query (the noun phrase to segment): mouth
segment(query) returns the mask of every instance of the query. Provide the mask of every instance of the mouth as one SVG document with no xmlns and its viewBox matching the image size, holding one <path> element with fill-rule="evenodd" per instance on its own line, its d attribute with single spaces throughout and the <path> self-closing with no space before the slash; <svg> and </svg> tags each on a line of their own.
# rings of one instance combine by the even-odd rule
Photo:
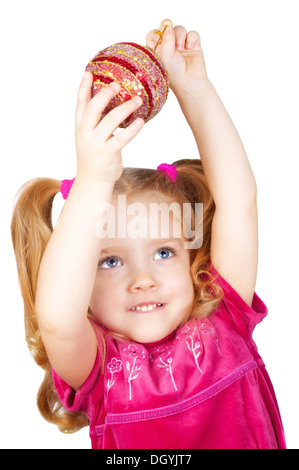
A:
<svg viewBox="0 0 299 470">
<path fill-rule="evenodd" d="M 131 311 L 138 312 L 150 312 L 159 308 L 161 308 L 166 304 L 160 303 L 151 303 L 147 302 L 149 303 L 141 303 L 134 306 L 130 309 Z"/>
</svg>

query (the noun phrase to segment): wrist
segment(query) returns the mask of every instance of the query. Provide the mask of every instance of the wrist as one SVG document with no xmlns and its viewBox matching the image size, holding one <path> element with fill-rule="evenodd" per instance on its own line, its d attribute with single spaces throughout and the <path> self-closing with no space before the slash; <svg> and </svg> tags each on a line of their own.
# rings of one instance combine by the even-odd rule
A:
<svg viewBox="0 0 299 470">
<path fill-rule="evenodd" d="M 85 172 L 86 171 L 82 171 L 77 168 L 77 170 L 75 178 L 75 182 L 81 186 L 83 187 L 87 187 L 94 188 L 107 186 L 105 187 L 109 188 L 111 187 L 113 189 L 115 182 L 114 180 L 108 180 L 110 179 L 104 177 L 104 175 L 97 175 L 93 174 L 89 171 Z"/>
<path fill-rule="evenodd" d="M 89 196 L 96 199 L 100 196 L 101 197 L 106 194 L 109 200 L 112 195 L 114 187 L 114 183 L 108 182 L 99 181 L 95 179 L 82 175 L 77 174 L 75 178 L 72 186 L 73 192 L 81 194 L 81 197 L 85 197 L 89 198 Z"/>
<path fill-rule="evenodd" d="M 208 93 L 213 89 L 213 85 L 208 78 L 203 78 L 205 79 L 191 80 L 185 81 L 178 84 L 171 85 L 171 88 L 179 102 L 190 101 L 194 103 L 194 100 L 201 100 Z"/>
</svg>

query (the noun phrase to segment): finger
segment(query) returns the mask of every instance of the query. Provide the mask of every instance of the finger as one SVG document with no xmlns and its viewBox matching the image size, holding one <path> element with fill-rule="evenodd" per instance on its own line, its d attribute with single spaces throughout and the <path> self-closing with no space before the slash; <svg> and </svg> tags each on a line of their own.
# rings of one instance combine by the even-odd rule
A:
<svg viewBox="0 0 299 470">
<path fill-rule="evenodd" d="M 101 119 L 103 112 L 108 105 L 112 98 L 116 96 L 120 89 L 120 85 L 115 82 L 113 82 L 104 88 L 91 99 L 85 109 L 84 114 L 82 118 L 82 126 L 87 129 L 95 129 Z"/>
<path fill-rule="evenodd" d="M 98 127 L 104 139 L 107 140 L 119 126 L 123 121 L 139 108 L 143 103 L 142 99 L 138 96 L 134 96 L 133 98 L 118 106 L 111 110 L 103 119 L 100 123 Z"/>
<path fill-rule="evenodd" d="M 82 120 L 82 117 L 86 107 L 91 98 L 91 91 L 92 79 L 93 75 L 89 72 L 85 72 L 81 81 L 78 92 L 77 99 L 77 104 L 75 114 L 75 118 L 76 126 L 79 126 Z"/>
<path fill-rule="evenodd" d="M 160 30 L 155 29 L 150 31 L 149 32 L 146 37 L 146 46 L 152 48 L 150 49 L 154 49 L 156 46 L 161 36 L 161 34 Z"/>
<path fill-rule="evenodd" d="M 177 27 L 176 25 L 174 29 L 175 33 L 175 45 L 176 49 L 180 51 L 184 50 L 185 46 L 187 32 L 185 28 L 183 26 L 179 25 Z"/>
<path fill-rule="evenodd" d="M 155 44 L 156 46 L 158 42 L 158 46 L 156 51 L 164 62 L 166 64 L 172 56 L 175 51 L 175 35 L 172 20 L 166 19 L 161 22 L 158 32 L 156 35 Z M 161 33 L 164 35 L 161 37 Z M 166 25 L 166 30 L 165 28 Z M 158 30 L 153 30 L 156 31 Z"/>
<path fill-rule="evenodd" d="M 138 133 L 143 127 L 144 123 L 143 119 L 139 118 L 138 118 L 129 126 L 121 131 L 117 135 L 112 137 L 110 141 L 110 145 L 113 146 L 114 151 L 119 151 L 123 149 Z"/>
<path fill-rule="evenodd" d="M 195 31 L 191 31 L 187 33 L 185 48 L 188 49 L 192 49 L 201 50 L 201 42 L 200 35 Z"/>
<path fill-rule="evenodd" d="M 164 19 L 161 23 L 159 28 L 161 32 L 163 31 L 165 26 L 169 26 L 168 27 L 169 30 L 173 29 L 173 22 L 169 19 Z"/>
</svg>

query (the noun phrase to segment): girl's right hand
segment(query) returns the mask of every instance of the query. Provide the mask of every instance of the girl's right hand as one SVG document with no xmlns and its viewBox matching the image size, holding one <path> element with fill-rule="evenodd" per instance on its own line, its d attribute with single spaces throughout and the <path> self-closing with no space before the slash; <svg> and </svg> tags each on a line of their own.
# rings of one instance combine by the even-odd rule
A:
<svg viewBox="0 0 299 470">
<path fill-rule="evenodd" d="M 113 183 L 119 179 L 122 173 L 123 167 L 121 154 L 121 150 L 133 139 L 144 125 L 144 121 L 138 117 L 132 124 L 114 136 L 113 133 L 124 120 L 141 106 L 143 100 L 138 96 L 120 105 L 115 108 L 102 118 L 102 114 L 105 109 L 113 97 L 119 92 L 120 87 L 115 81 L 103 89 L 91 99 L 91 88 L 93 75 L 89 72 L 85 72 L 79 88 L 75 119 L 75 127 L 77 162 L 77 178 L 98 182 Z"/>
</svg>

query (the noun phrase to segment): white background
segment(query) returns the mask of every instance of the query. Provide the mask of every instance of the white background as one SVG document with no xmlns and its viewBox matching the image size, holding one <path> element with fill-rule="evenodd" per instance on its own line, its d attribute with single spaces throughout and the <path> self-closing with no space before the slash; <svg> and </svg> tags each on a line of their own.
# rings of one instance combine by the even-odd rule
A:
<svg viewBox="0 0 299 470">
<path fill-rule="evenodd" d="M 48 2 L 37 0 L 12 0 L 1 3 L 0 19 L 1 69 L 0 105 L 1 115 L 1 295 L 2 305 L 0 318 L 1 374 L 1 428 L 0 446 L 4 448 L 90 448 L 88 428 L 69 436 L 60 433 L 56 427 L 44 421 L 36 408 L 36 393 L 43 375 L 30 356 L 24 339 L 23 312 L 9 230 L 14 195 L 24 182 L 36 176 L 48 176 L 60 179 L 73 177 L 75 172 L 74 115 L 78 87 L 86 65 L 97 51 L 119 41 L 145 42 L 146 32 L 157 27 L 162 19 L 171 18 L 175 24 L 182 24 L 189 30 L 194 29 L 200 32 L 209 76 L 227 108 L 244 142 L 258 184 L 260 242 L 259 268 L 256 291 L 269 307 L 268 317 L 256 328 L 254 336 L 275 388 L 284 424 L 288 448 L 299 448 L 298 313 L 298 212 L 299 149 L 298 140 L 299 77 L 298 66 L 298 2 L 294 0 L 164 0 L 145 2 L 137 1 L 52 0 Z M 193 138 L 172 93 L 161 113 L 146 125 L 139 135 L 123 152 L 124 165 L 154 167 L 165 161 L 170 163 L 179 158 L 198 156 Z M 59 194 L 55 205 L 59 213 L 62 199 Z"/>
</svg>

